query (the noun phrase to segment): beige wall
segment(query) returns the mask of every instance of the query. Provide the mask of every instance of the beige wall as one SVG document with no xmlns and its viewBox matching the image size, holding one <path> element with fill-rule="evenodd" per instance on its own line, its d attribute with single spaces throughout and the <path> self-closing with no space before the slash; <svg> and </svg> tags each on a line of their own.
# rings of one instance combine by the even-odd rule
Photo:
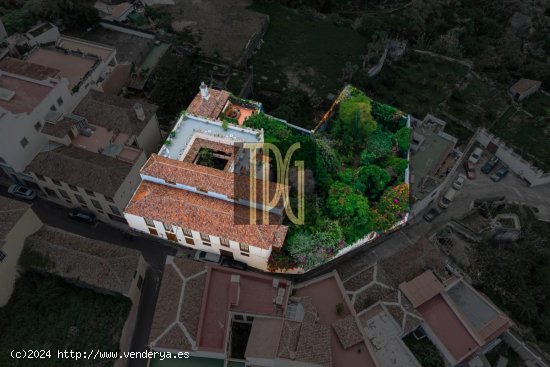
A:
<svg viewBox="0 0 550 367">
<path fill-rule="evenodd" d="M 42 223 L 30 207 L 7 235 L 2 250 L 7 255 L 0 263 L 0 307 L 5 305 L 8 301 L 13 291 L 14 283 L 17 276 L 17 265 L 26 237 L 32 234 L 42 227 Z"/>
</svg>

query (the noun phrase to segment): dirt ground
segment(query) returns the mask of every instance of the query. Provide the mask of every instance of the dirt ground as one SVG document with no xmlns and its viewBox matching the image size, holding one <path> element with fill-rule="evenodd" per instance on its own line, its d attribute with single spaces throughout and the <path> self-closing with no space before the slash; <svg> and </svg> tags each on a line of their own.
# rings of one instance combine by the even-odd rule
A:
<svg viewBox="0 0 550 367">
<path fill-rule="evenodd" d="M 199 44 L 205 55 L 211 57 L 217 54 L 228 63 L 236 63 L 241 57 L 250 38 L 261 32 L 268 19 L 266 15 L 245 9 L 252 4 L 252 0 L 174 0 L 174 5 L 162 5 L 157 7 L 171 14 L 172 20 L 172 26 L 176 31 L 191 30 L 193 34 L 198 35 Z"/>
</svg>

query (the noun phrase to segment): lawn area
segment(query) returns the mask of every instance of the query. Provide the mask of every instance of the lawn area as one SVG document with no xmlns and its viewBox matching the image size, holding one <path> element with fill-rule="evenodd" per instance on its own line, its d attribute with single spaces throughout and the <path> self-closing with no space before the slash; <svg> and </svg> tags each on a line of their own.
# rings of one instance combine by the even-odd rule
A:
<svg viewBox="0 0 550 367">
<path fill-rule="evenodd" d="M 287 86 L 297 86 L 304 90 L 315 92 L 319 97 L 323 98 L 329 93 L 337 94 L 343 84 L 339 79 L 343 76 L 341 71 L 347 61 L 358 66 L 361 62 L 360 55 L 365 53 L 367 43 L 366 39 L 350 28 L 337 26 L 328 21 L 316 20 L 280 6 L 273 4 L 255 4 L 249 9 L 270 15 L 270 23 L 261 48 L 252 59 L 255 75 L 255 81 L 263 88 L 278 91 Z"/>
<path fill-rule="evenodd" d="M 486 357 L 491 364 L 491 365 L 496 366 L 500 355 L 508 359 L 507 367 L 524 367 L 526 366 L 517 353 L 510 348 L 510 347 L 503 342 L 496 347 L 488 353 L 487 352 Z"/>
<path fill-rule="evenodd" d="M 121 332 L 131 306 L 130 302 L 126 297 L 104 295 L 68 284 L 59 278 L 41 275 L 33 272 L 26 272 L 17 280 L 14 292 L 8 304 L 0 309 L 0 367 L 21 366 L 55 367 L 64 366 L 71 367 L 89 365 L 89 361 L 77 361 L 69 359 L 57 359 L 57 350 L 89 351 L 93 349 L 104 351 L 118 351 Z M 11 359 L 9 353 L 11 349 L 26 350 L 51 349 L 52 359 L 25 359 L 24 361 Z M 109 360 L 94 362 L 94 366 L 112 366 L 113 362 Z"/>
<path fill-rule="evenodd" d="M 377 100 L 399 108 L 410 113 L 414 116 L 421 119 L 429 112 L 437 113 L 442 105 L 447 99 L 460 81 L 465 77 L 467 70 L 465 66 L 452 62 L 420 54 L 409 52 L 406 56 L 394 63 L 385 65 L 380 74 L 369 80 L 366 89 L 368 95 Z"/>
<path fill-rule="evenodd" d="M 546 171 L 550 169 L 550 149 L 548 149 L 548 141 L 549 137 L 545 133 L 548 122 L 539 121 L 537 120 L 545 115 L 535 115 L 535 117 L 531 117 L 520 109 L 516 110 L 514 107 L 510 107 L 493 126 L 490 130 L 509 145 L 515 149 L 523 158 L 534 163 L 534 165 Z M 532 100 L 528 100 L 523 104 L 526 111 L 534 113 L 542 111 L 550 109 L 544 105 L 550 105 L 550 98 L 540 93 Z M 546 118 L 549 118 L 547 113 Z"/>
<path fill-rule="evenodd" d="M 439 367 L 444 365 L 444 361 L 442 356 L 438 350 L 435 346 L 427 337 L 417 340 L 413 334 L 408 334 L 403 340 L 403 341 L 411 351 L 423 367 Z"/>
<path fill-rule="evenodd" d="M 455 90 L 447 102 L 447 110 L 453 116 L 463 121 L 469 123 L 473 128 L 482 127 L 489 127 L 494 123 L 497 118 L 509 105 L 505 87 L 496 87 L 474 76 L 463 90 Z"/>
</svg>

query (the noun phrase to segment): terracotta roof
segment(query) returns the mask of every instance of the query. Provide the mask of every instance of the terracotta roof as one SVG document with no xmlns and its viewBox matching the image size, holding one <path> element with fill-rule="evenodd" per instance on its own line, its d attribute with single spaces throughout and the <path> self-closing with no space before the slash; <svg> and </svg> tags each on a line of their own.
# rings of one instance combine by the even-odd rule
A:
<svg viewBox="0 0 550 367">
<path fill-rule="evenodd" d="M 202 233 L 233 240 L 238 242 L 265 249 L 282 246 L 288 228 L 283 225 L 260 225 L 238 224 L 247 222 L 250 208 L 184 190 L 153 183 L 143 180 L 125 210 L 129 214 L 173 224 L 185 229 L 192 229 Z M 258 213 L 259 218 L 262 213 Z"/>
<path fill-rule="evenodd" d="M 444 290 L 443 286 L 431 271 L 427 271 L 408 282 L 404 282 L 399 285 L 399 288 L 412 304 L 416 308 L 429 300 Z"/>
<path fill-rule="evenodd" d="M 118 130 L 122 132 L 129 133 L 139 134 L 156 112 L 158 107 L 145 101 L 125 98 L 114 95 L 102 93 L 94 90 L 90 90 L 86 97 L 83 99 L 75 109 L 73 113 L 86 118 L 92 124 L 114 130 Z M 143 121 L 138 119 L 133 106 L 137 103 L 141 103 L 145 116 Z"/>
<path fill-rule="evenodd" d="M 194 115 L 204 117 L 210 119 L 217 119 L 224 107 L 230 96 L 230 92 L 223 90 L 209 89 L 209 94 L 210 96 L 208 100 L 204 100 L 199 92 L 195 97 L 188 107 L 186 111 Z"/>
<path fill-rule="evenodd" d="M 17 223 L 24 214 L 31 208 L 30 204 L 15 200 L 2 196 L 0 196 L 0 247 L 2 247 L 4 239 L 7 235 Z"/>
<path fill-rule="evenodd" d="M 542 84 L 541 81 L 532 80 L 528 79 L 520 79 L 519 81 L 515 83 L 511 88 L 510 86 L 510 92 L 513 94 L 517 93 L 521 94 L 524 93 L 533 88 L 538 88 Z"/>
<path fill-rule="evenodd" d="M 111 14 L 113 17 L 117 18 L 126 12 L 128 9 L 134 7 L 128 2 L 125 2 L 118 4 L 113 10 Z"/>
<path fill-rule="evenodd" d="M 0 69 L 9 73 L 24 76 L 32 79 L 39 80 L 46 80 L 49 78 L 55 78 L 59 75 L 60 71 L 54 68 L 40 65 L 10 57 L 6 57 L 0 61 Z"/>
<path fill-rule="evenodd" d="M 331 352 L 330 337 L 331 339 L 330 331 L 331 333 L 330 326 L 318 323 L 302 323 L 301 329 L 295 356 L 296 360 L 313 363 L 323 366 L 328 367 L 332 366 Z"/>
<path fill-rule="evenodd" d="M 364 341 L 362 334 L 357 325 L 356 319 L 353 315 L 349 315 L 344 318 L 332 323 L 332 327 L 337 335 L 340 342 L 345 350 L 355 345 Z"/>
<path fill-rule="evenodd" d="M 72 129 L 76 122 L 73 120 L 67 118 L 63 118 L 58 121 L 54 123 L 45 122 L 41 130 L 40 131 L 41 133 L 55 137 L 62 138 L 66 136 Z"/>
<path fill-rule="evenodd" d="M 151 346 L 184 350 L 190 350 L 195 343 L 206 279 L 206 267 L 203 263 L 176 257 L 169 256 L 166 262 L 149 338 L 149 342 Z"/>
<path fill-rule="evenodd" d="M 66 278 L 73 279 L 91 286 L 127 295 L 133 282 L 135 273 L 138 268 L 141 255 L 139 251 L 83 237 L 51 227 L 45 226 L 25 240 L 25 252 L 40 253 L 45 261 L 32 261 L 32 269 L 51 273 Z"/>
<path fill-rule="evenodd" d="M 27 167 L 26 171 L 30 172 L 68 183 L 89 190 L 100 193 L 108 197 L 113 197 L 124 181 L 132 169 L 132 164 L 101 154 L 92 152 L 76 147 L 71 146 L 69 147 L 60 147 L 50 151 L 39 153 Z"/>
<path fill-rule="evenodd" d="M 178 161 L 157 155 L 153 153 L 140 172 L 145 175 L 193 187 L 203 191 L 207 191 L 225 195 L 230 198 L 240 199 L 250 201 L 250 177 L 229 172 L 184 161 Z M 263 189 L 263 180 L 257 179 L 256 190 L 256 203 L 262 203 Z M 270 181 L 270 199 L 279 184 Z"/>
</svg>

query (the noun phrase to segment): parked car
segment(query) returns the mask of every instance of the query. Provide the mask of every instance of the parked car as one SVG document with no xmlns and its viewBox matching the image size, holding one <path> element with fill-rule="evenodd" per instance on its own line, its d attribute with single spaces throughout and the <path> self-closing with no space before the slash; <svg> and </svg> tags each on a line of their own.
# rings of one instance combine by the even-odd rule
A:
<svg viewBox="0 0 550 367">
<path fill-rule="evenodd" d="M 441 199 L 439 202 L 439 206 L 444 209 L 446 209 L 451 203 L 454 199 L 458 191 L 453 188 L 450 188 Z"/>
<path fill-rule="evenodd" d="M 245 263 L 228 257 L 222 257 L 220 264 L 221 265 L 227 267 L 234 268 L 239 270 L 246 271 L 248 267 L 249 266 Z"/>
<path fill-rule="evenodd" d="M 482 149 L 480 148 L 475 148 L 468 160 L 468 161 L 474 163 L 472 164 L 476 164 L 479 160 L 481 157 L 482 153 Z"/>
<path fill-rule="evenodd" d="M 496 156 L 493 156 L 492 158 L 487 161 L 481 169 L 481 171 L 485 174 L 489 174 L 495 167 L 500 161 Z"/>
<path fill-rule="evenodd" d="M 221 256 L 218 254 L 202 251 L 197 251 L 195 254 L 194 258 L 196 261 L 209 262 L 219 264 L 221 260 Z"/>
<path fill-rule="evenodd" d="M 23 199 L 28 200 L 33 200 L 36 196 L 36 192 L 33 190 L 24 186 L 13 184 L 8 189 L 8 193 L 13 196 Z"/>
<path fill-rule="evenodd" d="M 501 180 L 508 174 L 509 170 L 507 166 L 503 166 L 499 168 L 497 172 L 490 177 L 491 180 L 495 182 L 499 182 Z"/>
<path fill-rule="evenodd" d="M 79 208 L 74 208 L 70 210 L 69 209 L 68 215 L 70 218 L 79 221 L 87 223 L 95 223 L 96 221 L 96 215 L 91 212 L 85 209 L 78 207 Z"/>
<path fill-rule="evenodd" d="M 452 185 L 456 190 L 460 190 L 463 186 L 465 181 L 466 181 L 466 176 L 462 174 L 459 174 L 455 181 L 454 181 Z"/>
<path fill-rule="evenodd" d="M 467 161 L 464 165 L 468 179 L 475 179 L 477 175 L 476 174 L 474 163 Z"/>
<path fill-rule="evenodd" d="M 433 208 L 423 215 L 423 219 L 429 222 L 433 221 L 435 218 L 441 214 L 440 211 L 435 208 Z"/>
</svg>

